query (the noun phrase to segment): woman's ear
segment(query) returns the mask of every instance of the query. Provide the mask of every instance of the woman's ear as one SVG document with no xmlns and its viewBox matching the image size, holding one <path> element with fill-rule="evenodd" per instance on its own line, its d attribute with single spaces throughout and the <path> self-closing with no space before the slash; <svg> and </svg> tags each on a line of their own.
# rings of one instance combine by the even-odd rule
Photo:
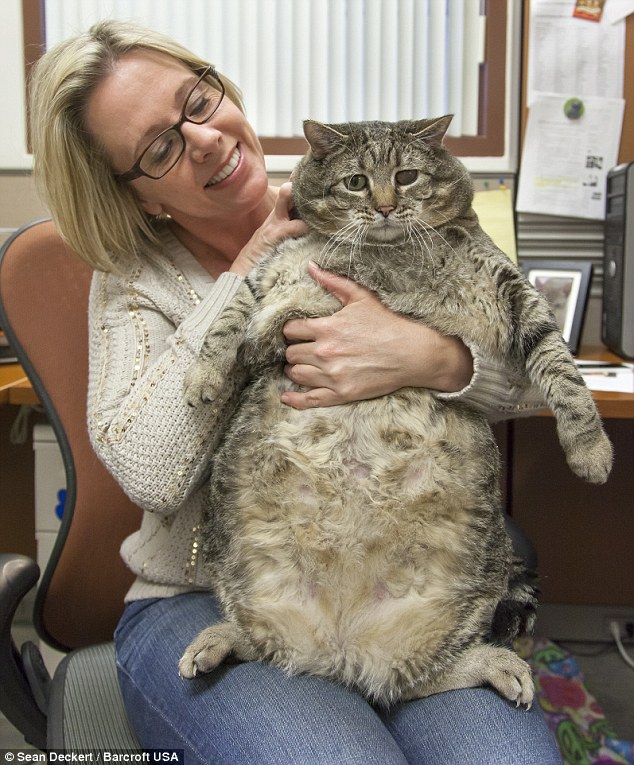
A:
<svg viewBox="0 0 634 765">
<path fill-rule="evenodd" d="M 161 205 L 157 202 L 151 202 L 142 198 L 139 199 L 139 200 L 143 209 L 148 215 L 156 217 L 162 214 L 163 210 Z"/>
</svg>

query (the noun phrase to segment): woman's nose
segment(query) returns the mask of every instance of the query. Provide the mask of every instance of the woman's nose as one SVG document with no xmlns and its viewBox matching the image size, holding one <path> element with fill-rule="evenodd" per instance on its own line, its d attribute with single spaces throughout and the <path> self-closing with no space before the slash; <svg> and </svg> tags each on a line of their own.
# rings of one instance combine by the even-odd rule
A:
<svg viewBox="0 0 634 765">
<path fill-rule="evenodd" d="M 186 146 L 186 150 L 194 161 L 202 161 L 211 153 L 218 151 L 220 142 L 222 137 L 222 133 L 209 123 L 198 124 L 190 122 L 185 122 L 181 128 Z"/>
</svg>

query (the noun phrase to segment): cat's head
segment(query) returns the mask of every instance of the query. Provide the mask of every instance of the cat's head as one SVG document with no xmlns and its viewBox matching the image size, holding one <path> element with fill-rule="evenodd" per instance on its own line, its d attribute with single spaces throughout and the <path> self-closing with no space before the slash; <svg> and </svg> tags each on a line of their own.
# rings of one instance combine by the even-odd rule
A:
<svg viewBox="0 0 634 765">
<path fill-rule="evenodd" d="M 472 184 L 467 169 L 441 144 L 452 118 L 448 115 L 437 119 L 413 120 L 394 122 L 367 122 L 336 124 L 325 124 L 310 120 L 305 121 L 303 130 L 311 148 L 292 174 L 295 205 L 300 216 L 311 226 L 327 236 L 337 234 L 338 238 L 383 243 L 397 243 L 411 237 L 412 228 L 437 227 L 466 212 L 470 207 L 473 196 Z"/>
</svg>

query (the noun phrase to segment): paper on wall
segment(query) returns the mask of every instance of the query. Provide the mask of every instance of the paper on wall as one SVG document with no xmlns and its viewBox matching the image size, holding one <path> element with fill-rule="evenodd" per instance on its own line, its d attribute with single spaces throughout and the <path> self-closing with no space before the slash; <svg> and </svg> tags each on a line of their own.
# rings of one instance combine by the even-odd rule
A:
<svg viewBox="0 0 634 765">
<path fill-rule="evenodd" d="M 538 92 L 561 93 L 572 93 L 580 97 L 597 96 L 612 98 L 623 98 L 625 47 L 625 22 L 621 20 L 613 24 L 609 19 L 610 2 L 606 2 L 604 16 L 599 23 L 573 17 L 575 0 L 532 0 L 529 31 L 530 41 L 528 60 L 527 105 L 531 107 Z"/>
<path fill-rule="evenodd" d="M 525 212 L 596 219 L 603 219 L 605 212 L 605 194 L 607 174 L 617 163 L 625 101 L 619 98 L 578 97 L 558 94 L 540 93 L 529 110 L 519 177 L 516 210 Z"/>
<path fill-rule="evenodd" d="M 634 13 L 634 0 L 609 0 L 604 9 L 604 17 L 611 24 L 626 18 L 630 14 Z"/>
</svg>

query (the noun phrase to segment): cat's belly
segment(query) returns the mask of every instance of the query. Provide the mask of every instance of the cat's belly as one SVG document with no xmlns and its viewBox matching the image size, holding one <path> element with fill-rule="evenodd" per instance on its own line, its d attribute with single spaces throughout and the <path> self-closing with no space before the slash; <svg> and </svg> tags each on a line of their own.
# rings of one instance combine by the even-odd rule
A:
<svg viewBox="0 0 634 765">
<path fill-rule="evenodd" d="M 448 530 L 442 526 L 457 527 L 469 516 L 471 507 L 489 493 L 496 473 L 497 453 L 489 427 L 481 416 L 439 405 L 426 390 L 405 389 L 390 396 L 336 407 L 299 411 L 280 404 L 280 382 L 271 380 L 245 415 L 229 459 L 225 459 L 220 473 L 231 473 L 231 500 L 245 503 L 241 517 L 249 517 L 249 507 L 258 518 L 271 523 L 277 516 L 295 524 L 318 524 L 325 538 L 341 536 L 342 523 L 348 525 L 351 539 L 368 542 L 375 537 L 385 538 L 384 524 L 402 530 L 412 523 L 415 528 L 424 525 L 428 546 L 433 527 L 442 528 L 443 538 Z"/>
<path fill-rule="evenodd" d="M 477 572 L 470 570 L 473 557 L 468 529 L 475 507 L 482 507 L 484 445 L 479 439 L 483 428 L 460 425 L 460 439 L 453 432 L 452 416 L 439 416 L 426 391 L 410 391 L 377 401 L 359 402 L 351 406 L 302 411 L 270 406 L 264 418 L 259 414 L 232 467 L 227 511 L 233 516 L 232 553 L 239 572 L 232 611 L 247 626 L 255 642 L 265 654 L 291 656 L 294 670 L 316 672 L 318 663 L 341 665 L 338 677 L 361 671 L 361 665 L 389 673 L 397 657 L 433 656 L 459 619 L 465 629 L 476 632 L 484 619 L 481 607 L 465 613 L 470 587 L 481 590 Z M 270 398 L 279 399 L 279 388 L 271 382 Z M 492 598 L 501 594 L 491 582 Z"/>
</svg>

